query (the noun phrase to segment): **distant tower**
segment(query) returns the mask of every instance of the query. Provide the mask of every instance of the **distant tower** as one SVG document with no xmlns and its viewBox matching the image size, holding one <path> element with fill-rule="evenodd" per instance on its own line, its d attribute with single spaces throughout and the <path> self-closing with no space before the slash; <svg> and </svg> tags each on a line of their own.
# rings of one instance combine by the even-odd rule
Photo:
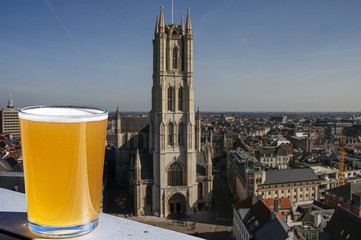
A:
<svg viewBox="0 0 361 240">
<path fill-rule="evenodd" d="M 197 155 L 201 145 L 200 138 L 199 113 L 196 120 L 194 112 L 193 63 L 193 38 L 190 13 L 188 8 L 185 31 L 182 17 L 180 25 L 164 23 L 163 9 L 161 6 L 160 17 L 156 19 L 155 36 L 153 43 L 153 67 L 152 108 L 150 114 L 150 126 L 153 155 L 153 174 L 154 178 L 153 193 L 153 211 L 158 211 L 163 218 L 172 213 L 192 213 L 196 207 L 198 186 L 197 179 Z"/>
<path fill-rule="evenodd" d="M 14 108 L 14 106 L 13 101 L 11 97 L 11 92 L 9 96 L 8 104 L 7 108 Z"/>
<path fill-rule="evenodd" d="M 9 134 L 12 138 L 20 139 L 20 129 L 19 125 L 18 112 L 19 108 L 14 108 L 14 103 L 10 94 L 7 107 L 5 108 L 1 108 L 0 115 L 0 129 L 1 133 Z"/>
</svg>

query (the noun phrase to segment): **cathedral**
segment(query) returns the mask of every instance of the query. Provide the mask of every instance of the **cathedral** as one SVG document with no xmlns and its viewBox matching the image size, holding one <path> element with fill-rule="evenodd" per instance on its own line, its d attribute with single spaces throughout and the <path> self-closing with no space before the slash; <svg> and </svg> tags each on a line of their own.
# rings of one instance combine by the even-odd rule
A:
<svg viewBox="0 0 361 240">
<path fill-rule="evenodd" d="M 116 114 L 116 175 L 118 184 L 127 184 L 134 204 L 133 208 L 136 215 L 154 214 L 164 217 L 174 214 L 185 214 L 190 215 L 197 211 L 209 209 L 212 201 L 213 178 L 212 169 L 211 148 L 209 144 L 201 144 L 201 127 L 199 110 L 196 114 L 194 110 L 193 63 L 193 37 L 189 8 L 187 14 L 185 26 L 182 16 L 180 25 L 174 24 L 165 24 L 162 7 L 160 13 L 156 20 L 153 47 L 153 80 L 151 109 L 149 116 L 133 117 L 121 117 L 118 110 Z"/>
</svg>

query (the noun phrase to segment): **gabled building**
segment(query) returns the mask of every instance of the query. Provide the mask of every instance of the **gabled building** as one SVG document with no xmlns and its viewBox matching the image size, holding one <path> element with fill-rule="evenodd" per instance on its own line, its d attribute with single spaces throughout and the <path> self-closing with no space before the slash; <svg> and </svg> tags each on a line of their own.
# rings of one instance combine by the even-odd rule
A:
<svg viewBox="0 0 361 240">
<path fill-rule="evenodd" d="M 259 200 L 253 205 L 249 206 L 249 199 L 247 199 L 242 202 L 235 204 L 233 208 L 233 230 L 232 235 L 233 239 L 240 240 L 246 240 L 255 239 L 259 240 L 266 239 L 278 239 L 280 240 L 288 238 L 288 232 L 289 228 L 285 221 L 286 217 L 279 213 L 277 207 L 276 207 L 274 212 L 269 208 L 264 200 Z"/>
<path fill-rule="evenodd" d="M 265 171 L 257 160 L 248 153 L 240 150 L 235 151 L 229 151 L 227 157 L 226 171 L 227 177 L 227 182 L 234 195 L 233 198 L 237 201 L 242 200 L 249 196 L 255 195 L 260 196 L 264 199 L 281 198 L 289 198 L 291 202 L 313 200 L 317 200 L 320 181 L 312 169 L 305 168 L 301 169 L 288 169 Z"/>
<path fill-rule="evenodd" d="M 260 150 L 260 162 L 265 166 L 271 167 L 272 168 L 283 169 L 287 169 L 288 167 L 288 157 L 285 149 L 281 147 L 277 148 L 265 149 Z"/>
<path fill-rule="evenodd" d="M 306 169 L 291 169 L 281 170 L 267 171 L 265 175 L 265 179 L 262 183 L 257 186 L 257 195 L 262 196 L 263 199 L 276 198 L 289 198 L 291 202 L 313 200 L 318 200 L 318 190 L 320 181 L 315 173 L 310 169 L 304 168 Z"/>
</svg>

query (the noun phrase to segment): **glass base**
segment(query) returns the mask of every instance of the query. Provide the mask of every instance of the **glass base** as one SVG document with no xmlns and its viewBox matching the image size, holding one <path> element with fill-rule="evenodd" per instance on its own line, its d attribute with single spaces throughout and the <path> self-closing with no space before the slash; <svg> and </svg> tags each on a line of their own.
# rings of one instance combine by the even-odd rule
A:
<svg viewBox="0 0 361 240">
<path fill-rule="evenodd" d="M 28 222 L 29 230 L 36 235 L 49 238 L 66 238 L 78 236 L 86 234 L 94 230 L 98 225 L 98 218 L 97 218 L 89 222 L 79 225 L 74 226 L 60 227 L 43 226 L 32 222 L 29 219 Z"/>
</svg>

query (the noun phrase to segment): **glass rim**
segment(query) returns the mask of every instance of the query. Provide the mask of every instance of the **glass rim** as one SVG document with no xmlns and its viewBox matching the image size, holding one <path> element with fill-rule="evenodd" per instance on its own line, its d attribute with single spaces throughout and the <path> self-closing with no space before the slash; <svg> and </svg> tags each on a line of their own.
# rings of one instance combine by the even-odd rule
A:
<svg viewBox="0 0 361 240">
<path fill-rule="evenodd" d="M 24 107 L 18 110 L 19 114 L 19 118 L 29 120 L 35 121 L 52 122 L 79 122 L 98 121 L 102 120 L 107 119 L 109 113 L 107 109 L 100 108 L 96 107 L 84 106 L 57 105 L 39 105 L 37 106 L 32 106 Z M 38 109 L 47 109 L 45 108 L 52 109 L 70 109 L 89 110 L 88 114 L 87 112 L 76 114 L 53 114 L 28 112 L 29 110 Z"/>
</svg>

